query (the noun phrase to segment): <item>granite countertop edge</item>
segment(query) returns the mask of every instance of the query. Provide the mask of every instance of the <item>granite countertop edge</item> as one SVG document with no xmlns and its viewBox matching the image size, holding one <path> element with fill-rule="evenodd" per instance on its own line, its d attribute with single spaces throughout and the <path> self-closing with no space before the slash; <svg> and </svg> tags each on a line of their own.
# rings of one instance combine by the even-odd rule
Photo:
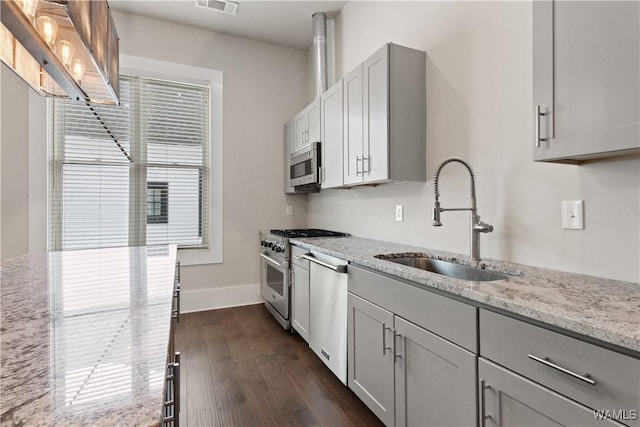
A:
<svg viewBox="0 0 640 427">
<path fill-rule="evenodd" d="M 483 260 L 478 263 L 470 261 L 467 256 L 419 247 L 357 237 L 335 238 L 301 238 L 291 239 L 291 243 L 309 250 L 315 250 L 367 268 L 480 303 L 629 350 L 640 356 L 640 284 L 607 279 L 495 260 Z M 486 282 L 460 280 L 375 258 L 374 254 L 419 253 L 430 257 L 509 274 L 509 279 Z"/>
</svg>

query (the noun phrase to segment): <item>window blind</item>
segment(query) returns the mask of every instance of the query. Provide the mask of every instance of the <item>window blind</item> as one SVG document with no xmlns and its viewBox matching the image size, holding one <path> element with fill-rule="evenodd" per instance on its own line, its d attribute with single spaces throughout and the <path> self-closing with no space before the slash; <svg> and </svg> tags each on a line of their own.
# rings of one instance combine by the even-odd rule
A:
<svg viewBox="0 0 640 427">
<path fill-rule="evenodd" d="M 49 245 L 52 250 L 61 250 L 136 245 L 174 243 L 183 248 L 208 248 L 209 207 L 209 105 L 210 89 L 206 86 L 125 75 L 121 77 L 122 106 L 88 105 L 57 98 L 50 103 L 52 142 L 52 156 L 49 224 L 50 234 Z"/>
</svg>

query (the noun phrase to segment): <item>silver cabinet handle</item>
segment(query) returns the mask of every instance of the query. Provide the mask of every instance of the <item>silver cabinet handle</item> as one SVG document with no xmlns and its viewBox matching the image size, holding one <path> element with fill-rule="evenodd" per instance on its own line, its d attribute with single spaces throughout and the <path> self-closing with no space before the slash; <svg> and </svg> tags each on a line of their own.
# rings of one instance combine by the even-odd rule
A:
<svg viewBox="0 0 640 427">
<path fill-rule="evenodd" d="M 387 327 L 385 322 L 382 322 L 382 339 L 383 355 L 385 355 L 387 350 L 392 350 L 392 347 L 386 345 L 386 330 L 392 330 L 392 328 L 391 327 Z"/>
<path fill-rule="evenodd" d="M 278 267 L 280 267 L 286 264 L 286 261 L 281 263 L 274 259 L 264 254 L 260 253 L 259 255 L 268 261 L 274 264 Z"/>
<path fill-rule="evenodd" d="M 176 263 L 177 277 L 177 281 L 179 285 L 181 282 L 181 261 L 179 258 Z"/>
<path fill-rule="evenodd" d="M 339 273 L 346 273 L 347 271 L 347 264 L 335 266 L 320 260 L 316 258 L 312 255 L 303 255 L 302 258 L 320 265 L 324 267 L 328 268 Z"/>
<path fill-rule="evenodd" d="M 167 386 L 164 407 L 164 412 L 163 425 L 169 426 L 179 427 L 180 397 L 180 354 L 178 351 L 174 356 L 174 362 L 167 364 L 167 376 L 166 374 Z"/>
<path fill-rule="evenodd" d="M 177 323 L 179 323 L 180 315 L 181 295 L 180 297 L 181 292 L 181 288 L 180 284 L 177 284 L 173 295 L 176 300 L 176 308 L 172 313 L 172 317 L 176 319 Z"/>
<path fill-rule="evenodd" d="M 490 416 L 492 415 L 487 415 L 486 412 L 486 405 L 485 390 L 492 387 L 485 385 L 485 381 L 484 379 L 480 379 L 480 397 L 481 417 L 480 421 L 481 423 L 481 427 L 485 427 L 486 425 L 486 420 L 493 417 Z"/>
<path fill-rule="evenodd" d="M 369 157 L 362 157 L 362 172 L 363 174 L 366 172 L 370 172 L 370 162 Z M 365 162 L 364 164 L 365 159 L 367 162 L 367 169 L 365 172 L 364 166 Z"/>
<path fill-rule="evenodd" d="M 176 352 L 174 359 L 174 366 L 175 388 L 175 393 L 174 400 L 175 404 L 174 421 L 174 427 L 179 427 L 180 400 L 180 382 L 181 377 L 180 366 L 180 352 Z"/>
<path fill-rule="evenodd" d="M 549 113 L 543 112 L 541 112 L 541 107 L 540 105 L 536 105 L 535 116 L 535 141 L 536 147 L 540 148 L 541 144 L 540 146 L 541 141 L 546 141 L 549 139 L 547 138 L 541 138 L 540 135 L 540 125 L 541 119 L 540 121 L 541 116 L 545 116 Z"/>
<path fill-rule="evenodd" d="M 404 339 L 402 334 L 396 333 L 395 329 L 393 330 L 394 336 L 394 359 L 397 359 L 402 358 L 404 353 L 406 353 L 406 340 Z M 403 347 L 403 354 L 399 354 L 397 351 L 396 344 L 397 338 L 401 338 L 402 339 Z"/>
<path fill-rule="evenodd" d="M 358 162 L 362 162 L 362 159 L 358 156 L 356 156 L 356 175 L 358 175 L 363 172 L 360 171 L 358 167 Z"/>
<path fill-rule="evenodd" d="M 527 354 L 529 358 L 544 365 L 569 375 L 575 378 L 594 386 L 596 385 L 596 382 L 590 378 L 588 372 L 583 375 L 578 374 L 563 367 L 551 362 L 548 357 L 541 358 L 531 354 Z"/>
</svg>

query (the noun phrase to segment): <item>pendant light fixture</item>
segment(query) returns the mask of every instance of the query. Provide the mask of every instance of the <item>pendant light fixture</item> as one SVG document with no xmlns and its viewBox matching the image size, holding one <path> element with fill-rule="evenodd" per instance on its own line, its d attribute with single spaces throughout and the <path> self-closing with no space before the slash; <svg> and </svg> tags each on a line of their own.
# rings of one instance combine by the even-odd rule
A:
<svg viewBox="0 0 640 427">
<path fill-rule="evenodd" d="M 106 0 L 0 0 L 0 59 L 40 94 L 47 96 L 69 97 L 77 101 L 97 103 L 119 104 L 119 38 Z"/>
</svg>

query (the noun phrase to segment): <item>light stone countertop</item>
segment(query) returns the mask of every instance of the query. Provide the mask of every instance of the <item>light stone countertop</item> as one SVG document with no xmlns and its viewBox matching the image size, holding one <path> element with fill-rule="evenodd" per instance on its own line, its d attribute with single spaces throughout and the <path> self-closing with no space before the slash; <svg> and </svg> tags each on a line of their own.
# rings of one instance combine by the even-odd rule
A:
<svg viewBox="0 0 640 427">
<path fill-rule="evenodd" d="M 156 426 L 161 424 L 172 305 L 176 251 L 176 246 L 156 246 L 55 252 L 22 256 L 2 262 L 1 272 L 0 387 L 0 422 L 1 426 L 66 425 L 99 425 Z"/>
<path fill-rule="evenodd" d="M 554 326 L 635 352 L 640 356 L 640 284 L 619 281 L 493 260 L 484 260 L 477 264 L 472 263 L 467 256 L 411 246 L 355 237 L 336 238 L 303 238 L 291 239 L 292 244 L 331 255 L 349 262 L 436 289 Z M 375 254 L 422 253 L 436 259 L 455 260 L 459 263 L 512 274 L 508 279 L 484 282 L 460 280 L 375 258 Z"/>
</svg>

